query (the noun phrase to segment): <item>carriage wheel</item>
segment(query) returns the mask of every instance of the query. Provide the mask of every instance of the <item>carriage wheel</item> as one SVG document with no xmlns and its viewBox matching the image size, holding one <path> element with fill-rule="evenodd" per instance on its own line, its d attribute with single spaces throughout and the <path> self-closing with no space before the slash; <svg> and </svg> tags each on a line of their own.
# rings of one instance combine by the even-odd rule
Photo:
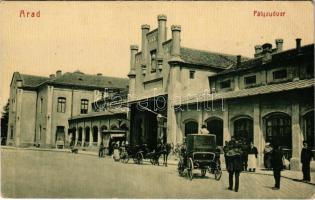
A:
<svg viewBox="0 0 315 200">
<path fill-rule="evenodd" d="M 201 169 L 201 175 L 203 178 L 206 174 L 206 169 Z"/>
<path fill-rule="evenodd" d="M 136 155 L 136 158 L 137 162 L 135 163 L 139 164 L 142 164 L 143 162 L 143 154 L 140 152 L 139 151 Z"/>
<path fill-rule="evenodd" d="M 182 160 L 181 159 L 178 163 L 178 169 L 177 167 L 179 175 L 182 176 L 183 176 L 184 172 L 184 169 Z"/>
<path fill-rule="evenodd" d="M 222 176 L 222 171 L 220 169 L 216 169 L 214 170 L 215 180 L 218 180 L 219 181 Z"/>
<path fill-rule="evenodd" d="M 189 179 L 192 180 L 193 178 L 193 169 L 194 167 L 193 162 L 191 158 L 189 158 L 187 162 L 188 162 L 187 165 L 188 165 L 187 168 L 188 166 L 187 170 L 187 174 Z"/>
<path fill-rule="evenodd" d="M 138 161 L 136 156 L 137 154 L 133 156 L 133 160 L 136 165 Z"/>
<path fill-rule="evenodd" d="M 156 165 L 157 163 L 156 159 L 152 157 L 151 159 L 150 157 L 150 161 L 152 165 Z"/>
<path fill-rule="evenodd" d="M 121 162 L 124 163 L 128 163 L 129 159 L 129 158 L 128 154 L 123 154 L 122 159 L 121 157 Z"/>
</svg>

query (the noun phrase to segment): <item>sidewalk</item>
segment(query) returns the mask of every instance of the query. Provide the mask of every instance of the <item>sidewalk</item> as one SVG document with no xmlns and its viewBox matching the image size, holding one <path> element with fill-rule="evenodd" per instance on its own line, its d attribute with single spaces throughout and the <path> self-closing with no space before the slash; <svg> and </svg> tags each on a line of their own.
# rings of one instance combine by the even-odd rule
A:
<svg viewBox="0 0 315 200">
<path fill-rule="evenodd" d="M 23 148 L 8 146 L 1 146 L 1 149 L 10 149 L 15 150 L 13 149 L 24 150 L 45 151 L 71 153 L 71 149 L 66 149 L 46 148 L 39 148 L 33 147 Z M 302 172 L 300 171 L 283 170 L 280 175 L 284 178 L 288 178 L 294 181 L 300 181 L 302 178 Z M 273 176 L 273 172 L 271 171 L 266 170 L 258 168 L 257 170 L 256 168 L 256 172 L 244 172 L 242 173 L 255 174 Z M 79 148 L 78 153 L 79 154 L 94 156 L 98 156 L 98 152 L 94 151 L 87 151 L 80 149 Z M 175 156 L 171 155 L 168 158 L 168 165 L 175 166 L 177 166 L 178 162 L 178 160 Z M 311 182 L 309 183 L 305 183 L 303 184 L 308 184 L 315 185 L 315 173 L 313 170 L 311 173 Z M 222 169 L 224 171 L 226 171 L 225 167 L 225 163 L 221 161 Z M 161 156 L 160 161 L 160 163 L 163 163 L 163 160 Z"/>
<path fill-rule="evenodd" d="M 288 170 L 284 170 L 280 173 L 283 178 L 287 178 L 293 180 L 293 181 L 297 181 L 299 182 L 303 178 L 302 171 L 294 171 Z M 246 171 L 241 173 L 254 174 L 265 175 L 269 176 L 273 176 L 273 171 L 271 170 L 266 170 L 261 168 L 257 168 L 256 171 L 257 172 L 250 172 Z M 168 163 L 170 165 L 176 165 L 177 167 L 178 161 L 174 156 L 169 156 Z M 309 183 L 304 183 L 306 184 L 310 184 L 315 185 L 315 172 L 313 171 L 311 171 L 311 182 Z M 223 172 L 224 171 L 226 171 L 225 165 L 224 161 L 221 160 L 221 164 Z"/>
</svg>

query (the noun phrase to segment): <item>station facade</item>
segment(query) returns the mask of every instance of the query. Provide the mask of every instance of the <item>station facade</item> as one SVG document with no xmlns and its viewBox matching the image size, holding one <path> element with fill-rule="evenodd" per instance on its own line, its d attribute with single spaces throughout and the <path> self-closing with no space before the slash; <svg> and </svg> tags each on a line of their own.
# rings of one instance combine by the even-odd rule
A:
<svg viewBox="0 0 315 200">
<path fill-rule="evenodd" d="M 299 157 L 303 140 L 307 140 L 314 150 L 314 59 L 314 44 L 301 46 L 301 39 L 296 39 L 296 48 L 283 50 L 283 39 L 275 39 L 275 48 L 269 43 L 261 45 L 256 45 L 253 58 L 246 58 L 239 55 L 228 55 L 181 47 L 181 27 L 177 25 L 171 26 L 172 38 L 167 41 L 166 34 L 166 16 L 158 15 L 158 28 L 151 31 L 149 25 L 142 25 L 142 38 L 141 53 L 136 45 L 131 45 L 131 60 L 129 77 L 130 133 L 129 140 L 133 143 L 148 143 L 154 146 L 159 140 L 174 144 L 181 143 L 186 134 L 199 133 L 202 125 L 206 125 L 209 131 L 217 136 L 217 145 L 222 147 L 225 141 L 229 141 L 232 136 L 252 142 L 259 150 L 259 164 L 262 164 L 264 147 L 266 142 L 277 143 L 285 149 L 286 157 L 290 160 L 292 170 L 300 167 Z"/>
</svg>

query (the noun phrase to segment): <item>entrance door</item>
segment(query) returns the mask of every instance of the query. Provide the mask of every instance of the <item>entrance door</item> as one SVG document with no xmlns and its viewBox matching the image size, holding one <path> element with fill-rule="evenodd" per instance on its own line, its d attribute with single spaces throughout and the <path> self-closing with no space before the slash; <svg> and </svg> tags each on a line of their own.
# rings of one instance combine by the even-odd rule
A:
<svg viewBox="0 0 315 200">
<path fill-rule="evenodd" d="M 282 113 L 276 113 L 270 115 L 265 119 L 266 129 L 266 140 L 267 142 L 276 143 L 280 146 L 284 147 L 282 148 L 292 149 L 292 134 L 291 121 L 291 117 L 286 114 Z"/>
<path fill-rule="evenodd" d="M 246 140 L 248 144 L 252 142 L 253 142 L 253 120 L 249 118 L 242 118 L 234 121 L 234 134 L 235 138 L 239 140 L 240 139 L 244 139 Z"/>
<path fill-rule="evenodd" d="M 207 128 L 210 133 L 211 134 L 215 134 L 216 136 L 216 144 L 219 146 L 223 146 L 223 120 L 221 119 L 212 119 L 207 121 Z"/>
<path fill-rule="evenodd" d="M 56 147 L 58 148 L 62 148 L 64 147 L 65 137 L 65 133 L 64 126 L 57 126 L 56 133 Z"/>
</svg>

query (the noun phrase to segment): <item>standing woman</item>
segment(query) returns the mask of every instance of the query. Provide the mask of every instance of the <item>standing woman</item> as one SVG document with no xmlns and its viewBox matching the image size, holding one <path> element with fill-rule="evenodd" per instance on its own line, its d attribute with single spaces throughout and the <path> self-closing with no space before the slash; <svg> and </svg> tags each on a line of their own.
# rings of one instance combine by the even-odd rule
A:
<svg viewBox="0 0 315 200">
<path fill-rule="evenodd" d="M 233 190 L 233 176 L 235 176 L 235 184 L 234 191 L 237 192 L 238 192 L 239 188 L 239 177 L 242 170 L 243 170 L 242 153 L 241 147 L 239 143 L 232 137 L 231 141 L 229 143 L 229 149 L 226 156 L 227 156 L 228 160 L 227 165 L 227 170 L 229 174 L 229 190 Z"/>
<path fill-rule="evenodd" d="M 250 146 L 248 160 L 248 166 L 250 173 L 251 171 L 255 172 L 256 167 L 257 163 L 258 151 L 256 147 L 254 145 L 252 141 L 250 144 Z"/>
</svg>

